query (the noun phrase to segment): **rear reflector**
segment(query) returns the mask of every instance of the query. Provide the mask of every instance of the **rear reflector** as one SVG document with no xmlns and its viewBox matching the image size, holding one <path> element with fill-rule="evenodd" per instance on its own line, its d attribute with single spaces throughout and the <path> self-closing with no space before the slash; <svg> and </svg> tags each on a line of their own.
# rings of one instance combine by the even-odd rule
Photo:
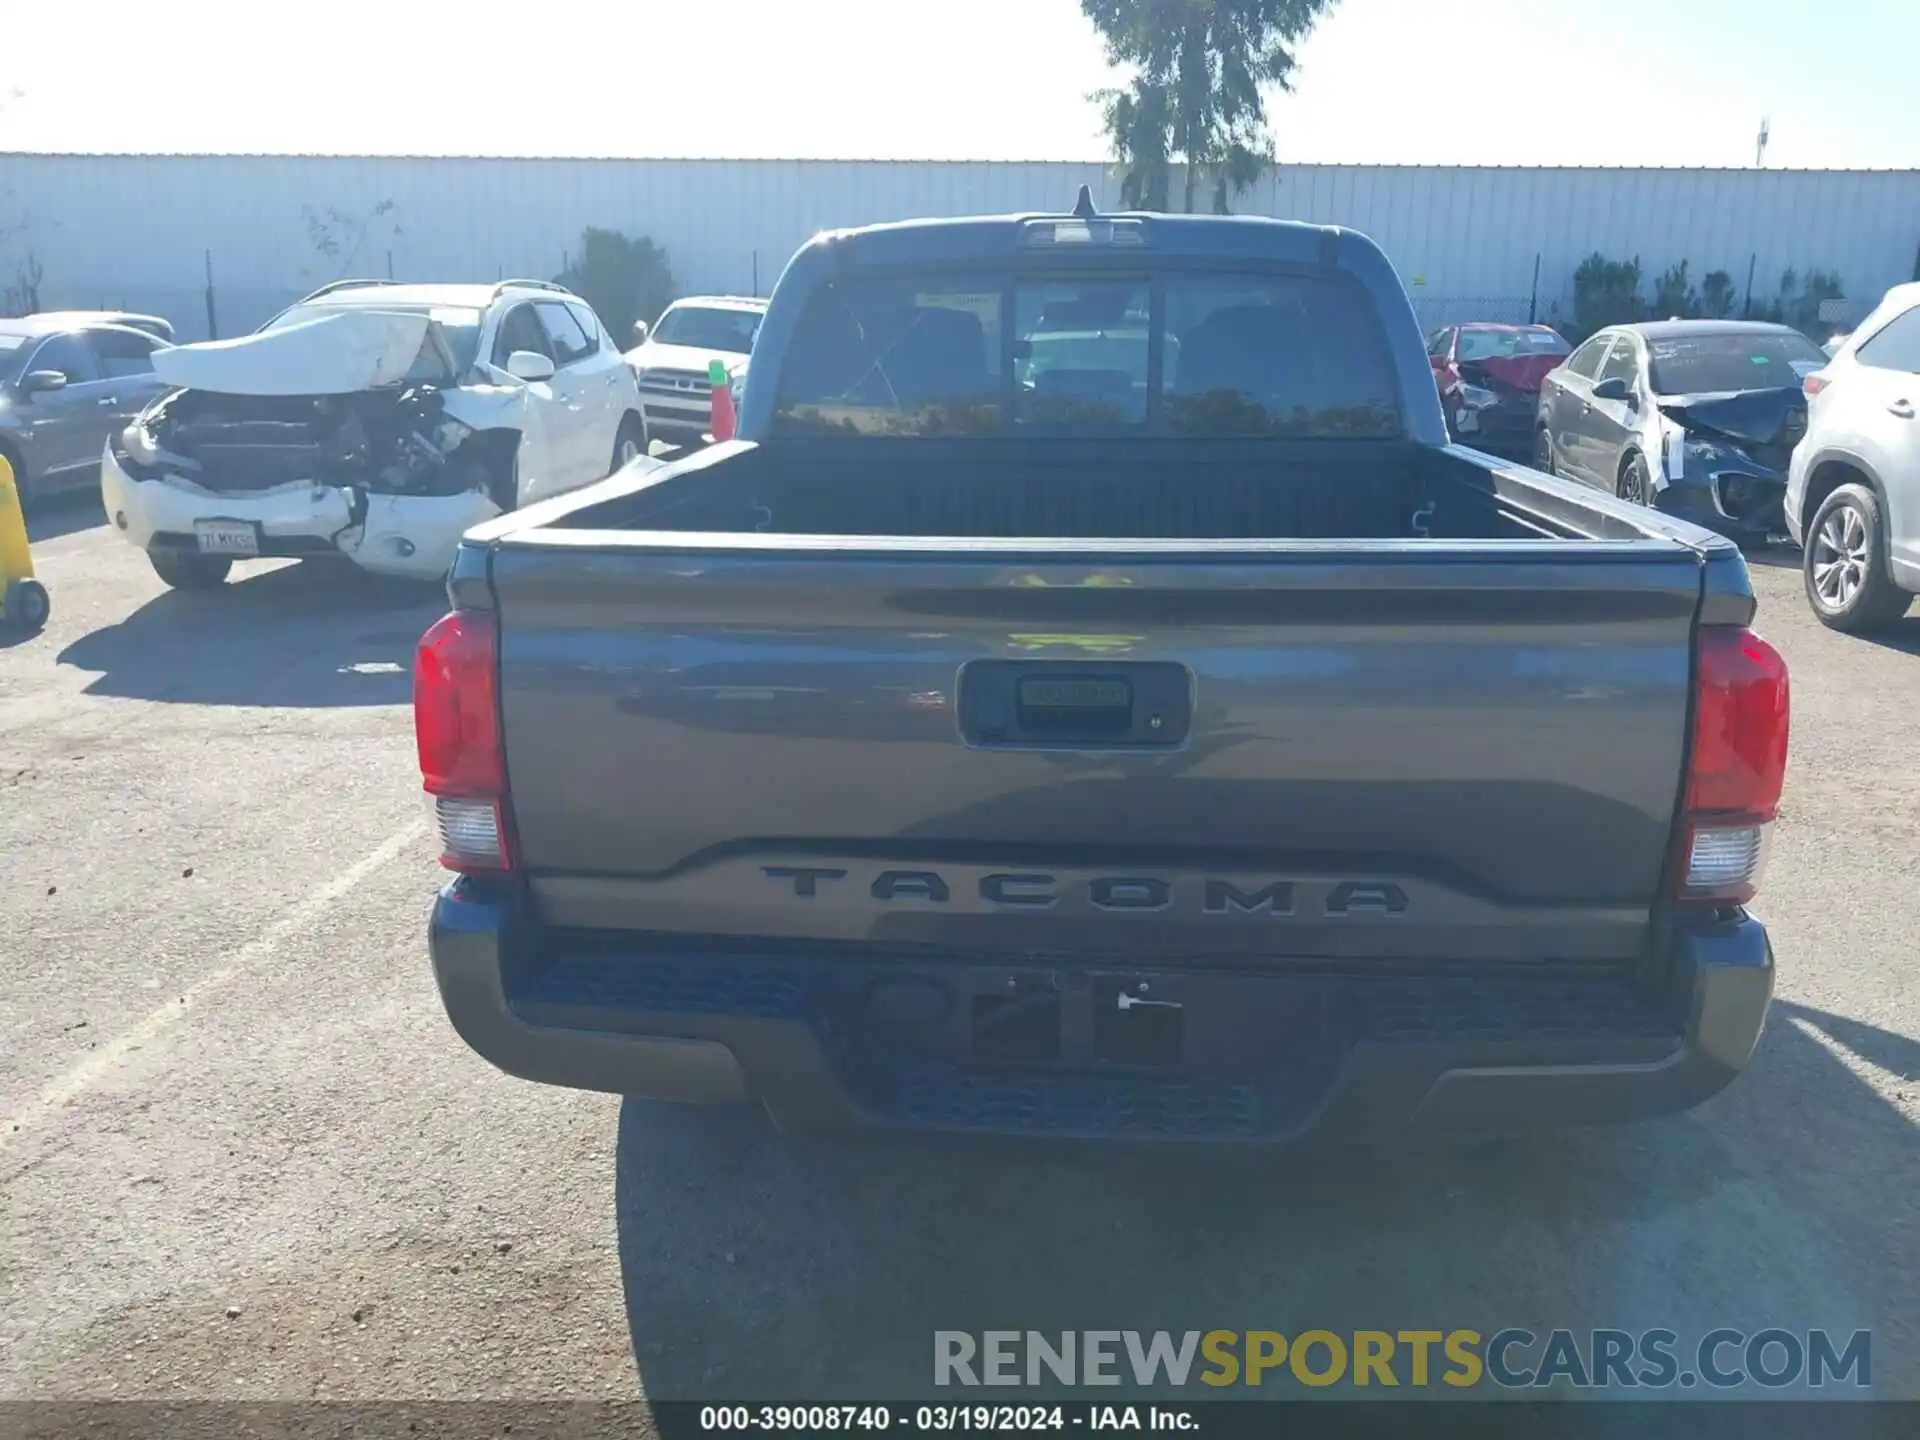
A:
<svg viewBox="0 0 1920 1440">
<path fill-rule="evenodd" d="M 1765 858 L 1767 827 L 1776 816 L 1784 780 L 1788 741 L 1789 685 L 1785 661 L 1765 639 L 1742 627 L 1702 627 L 1696 657 L 1695 715 L 1685 794 L 1683 868 L 1679 879 L 1680 899 L 1720 904 L 1745 904 L 1757 890 Z"/>
<path fill-rule="evenodd" d="M 436 821 L 442 848 L 442 863 L 452 869 L 497 872 L 509 869 L 502 811 L 499 801 L 440 796 L 435 798 Z"/>
<path fill-rule="evenodd" d="M 1696 827 L 1692 831 L 1683 888 L 1695 897 L 1721 896 L 1736 901 L 1750 898 L 1756 892 L 1764 865 L 1768 826 L 1761 824 L 1730 827 Z"/>
<path fill-rule="evenodd" d="M 496 873 L 512 868 L 505 768 L 498 719 L 496 629 L 491 613 L 457 610 L 436 622 L 422 637 L 416 655 L 414 696 L 417 742 L 424 789 L 436 799 L 437 820 L 443 848 L 442 864 L 457 871 Z"/>
</svg>

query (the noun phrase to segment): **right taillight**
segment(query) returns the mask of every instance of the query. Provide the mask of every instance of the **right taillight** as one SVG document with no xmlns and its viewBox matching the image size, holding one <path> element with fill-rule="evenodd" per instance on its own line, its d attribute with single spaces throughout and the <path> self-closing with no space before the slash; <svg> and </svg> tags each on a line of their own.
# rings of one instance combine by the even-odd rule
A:
<svg viewBox="0 0 1920 1440">
<path fill-rule="evenodd" d="M 1699 633 L 1695 672 L 1694 720 L 1685 790 L 1678 898 L 1691 903 L 1742 904 L 1755 895 L 1765 858 L 1768 828 L 1778 813 L 1788 750 L 1789 684 L 1785 661 L 1767 641 L 1744 627 L 1703 627 Z"/>
<path fill-rule="evenodd" d="M 434 799 L 442 847 L 441 864 L 464 873 L 499 873 L 511 869 L 510 829 L 504 759 L 498 718 L 497 639 L 494 617 L 488 612 L 458 610 L 442 618 L 424 633 L 415 655 L 414 698 L 417 743 L 424 788 Z"/>
</svg>

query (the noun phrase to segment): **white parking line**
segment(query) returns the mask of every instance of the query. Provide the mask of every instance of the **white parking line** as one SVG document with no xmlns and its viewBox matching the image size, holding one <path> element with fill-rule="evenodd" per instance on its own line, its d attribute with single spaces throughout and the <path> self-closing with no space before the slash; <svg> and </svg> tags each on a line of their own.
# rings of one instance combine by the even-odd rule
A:
<svg viewBox="0 0 1920 1440">
<path fill-rule="evenodd" d="M 12 1114 L 0 1118 L 0 1153 L 100 1081 L 131 1054 L 157 1038 L 212 995 L 270 958 L 284 941 L 316 920 L 329 906 L 426 835 L 426 822 L 418 819 L 395 833 L 369 854 L 284 912 L 257 937 L 236 949 L 217 970 L 198 981 L 183 994 L 158 1007 L 55 1079 L 39 1095 Z"/>
</svg>

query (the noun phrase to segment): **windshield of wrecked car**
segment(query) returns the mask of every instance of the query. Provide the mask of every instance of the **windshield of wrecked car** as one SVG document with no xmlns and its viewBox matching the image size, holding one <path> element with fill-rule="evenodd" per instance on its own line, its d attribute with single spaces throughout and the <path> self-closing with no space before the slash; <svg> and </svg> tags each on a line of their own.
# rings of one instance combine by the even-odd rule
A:
<svg viewBox="0 0 1920 1440">
<path fill-rule="evenodd" d="M 1497 358 L 1514 358 L 1539 355 L 1563 356 L 1571 353 L 1571 348 L 1563 338 L 1554 332 L 1542 330 L 1486 330 L 1462 329 L 1458 338 L 1457 359 L 1463 361 Z"/>
<path fill-rule="evenodd" d="M 749 353 L 762 316 L 756 312 L 731 309 L 688 306 L 670 309 L 659 321 L 652 338 L 664 344 L 682 345 L 694 348 L 744 354 Z"/>
<path fill-rule="evenodd" d="M 377 308 L 394 313 L 425 314 L 437 324 L 453 357 L 455 375 L 462 374 L 474 364 L 478 351 L 482 312 L 471 307 L 392 304 Z M 262 328 L 272 330 L 329 316 L 371 308 L 366 306 L 330 305 L 298 305 L 276 317 Z M 438 352 L 428 338 L 404 379 L 410 383 L 447 379 Z"/>
<path fill-rule="evenodd" d="M 1826 365 L 1826 355 L 1808 339 L 1793 333 L 1727 333 L 1652 340 L 1650 378 L 1653 392 L 1662 395 L 1684 395 L 1799 386 L 1805 376 Z"/>
<path fill-rule="evenodd" d="M 774 429 L 786 434 L 919 436 L 1004 434 L 1039 431 L 1203 437 L 1386 438 L 1403 433 L 1390 356 L 1367 295 L 1348 281 L 1323 276 L 1183 274 L 1164 277 L 1016 278 L 1001 285 L 971 277 L 877 278 L 829 284 L 808 305 L 781 370 Z"/>
</svg>

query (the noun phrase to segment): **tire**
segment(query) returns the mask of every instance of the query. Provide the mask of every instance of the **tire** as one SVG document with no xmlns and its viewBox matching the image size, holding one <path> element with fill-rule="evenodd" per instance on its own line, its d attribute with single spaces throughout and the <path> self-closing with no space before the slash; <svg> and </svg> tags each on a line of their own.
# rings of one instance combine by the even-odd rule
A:
<svg viewBox="0 0 1920 1440">
<path fill-rule="evenodd" d="M 1643 506 L 1651 506 L 1651 487 L 1644 459 L 1639 454 L 1631 454 L 1622 466 L 1616 480 L 1616 494 L 1622 500 Z"/>
<path fill-rule="evenodd" d="M 7 628 L 25 634 L 36 634 L 44 628 L 50 616 L 50 598 L 45 588 L 37 580 L 22 578 L 9 584 L 4 593 L 4 620 Z"/>
<path fill-rule="evenodd" d="M 1878 495 L 1865 485 L 1849 484 L 1835 489 L 1821 504 L 1807 528 L 1802 567 L 1808 601 L 1817 618 L 1828 627 L 1846 633 L 1863 634 L 1890 625 L 1906 614 L 1913 597 L 1894 582 L 1887 563 L 1887 535 Z"/>
<path fill-rule="evenodd" d="M 1536 428 L 1533 467 L 1548 475 L 1556 475 L 1552 444 L 1549 430 L 1545 425 Z"/>
<path fill-rule="evenodd" d="M 622 420 L 615 442 L 611 467 L 608 474 L 616 473 L 646 453 L 646 439 L 644 425 L 637 416 L 629 414 Z"/>
<path fill-rule="evenodd" d="M 220 587 L 227 578 L 234 562 L 229 558 L 204 556 L 188 552 L 170 551 L 152 551 L 147 554 L 155 573 L 171 588 L 183 590 L 205 590 Z"/>
</svg>

